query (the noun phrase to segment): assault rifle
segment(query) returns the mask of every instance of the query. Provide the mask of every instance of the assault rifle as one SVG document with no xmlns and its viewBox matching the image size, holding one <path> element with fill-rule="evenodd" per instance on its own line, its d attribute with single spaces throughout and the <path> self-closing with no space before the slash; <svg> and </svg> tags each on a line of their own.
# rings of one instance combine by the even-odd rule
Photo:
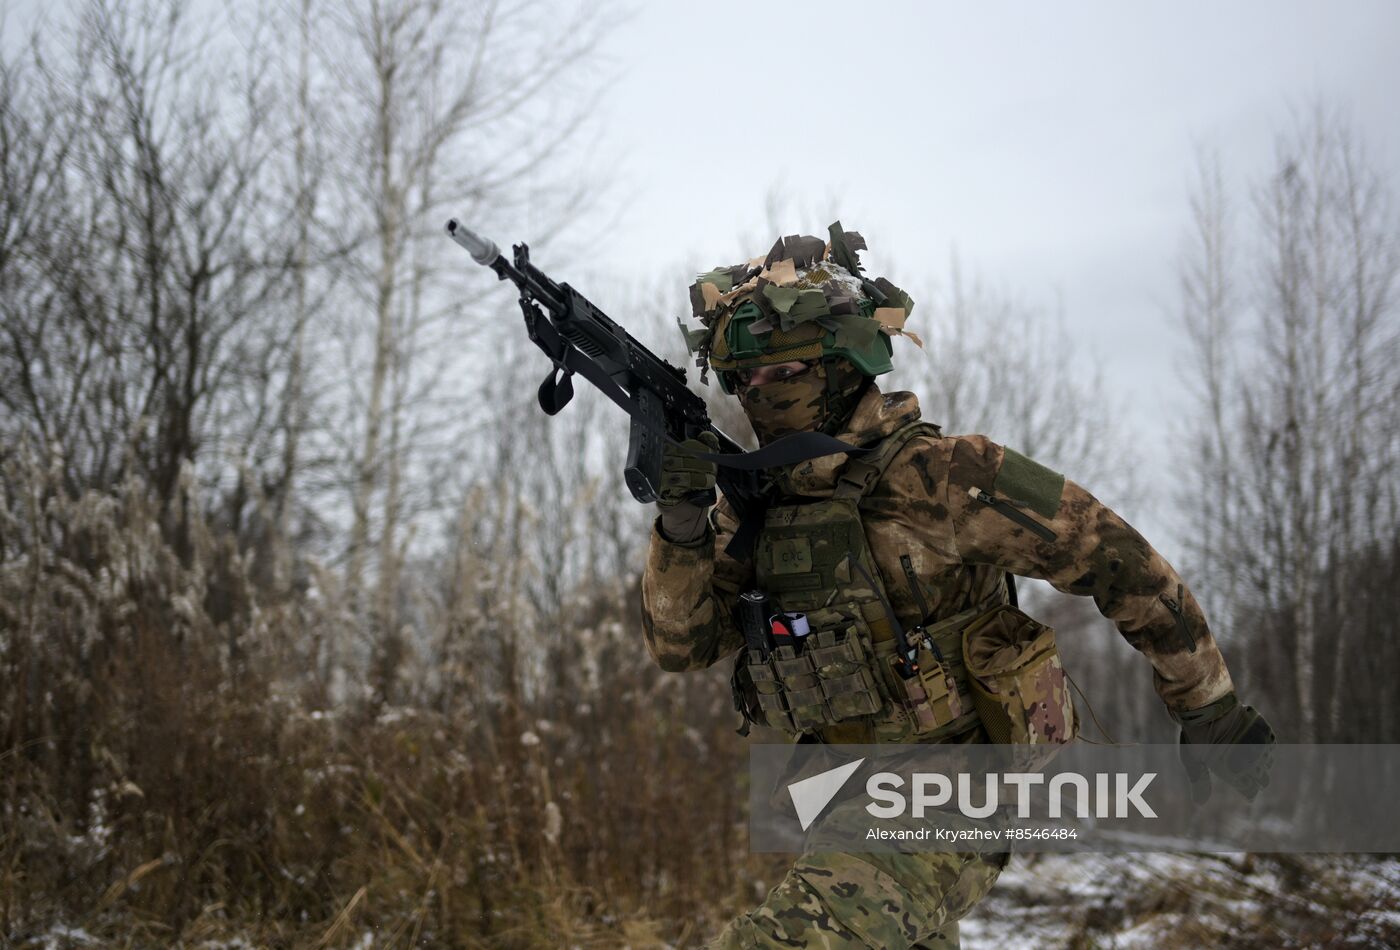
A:
<svg viewBox="0 0 1400 950">
<path fill-rule="evenodd" d="M 746 559 L 766 506 L 766 470 L 822 456 L 862 450 L 822 433 L 795 433 L 749 453 L 712 423 L 703 399 L 686 387 L 686 372 L 652 353 L 584 296 L 566 284 L 555 282 L 531 263 L 527 244 L 514 245 L 512 262 L 493 244 L 452 219 L 445 225 L 448 235 L 471 254 L 474 260 L 517 286 L 528 336 L 554 364 L 538 391 L 539 406 L 546 414 L 555 415 L 574 397 L 572 376 L 580 374 L 632 417 L 623 479 L 636 500 L 645 504 L 657 500 L 665 444 L 681 442 L 708 430 L 718 439 L 720 452 L 702 457 L 717 464 L 717 487 L 724 494 L 741 525 L 726 553 Z"/>
</svg>

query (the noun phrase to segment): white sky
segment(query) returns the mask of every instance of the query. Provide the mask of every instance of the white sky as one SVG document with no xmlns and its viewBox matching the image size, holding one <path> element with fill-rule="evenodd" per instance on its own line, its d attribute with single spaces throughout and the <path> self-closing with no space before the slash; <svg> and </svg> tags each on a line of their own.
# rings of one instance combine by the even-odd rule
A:
<svg viewBox="0 0 1400 950">
<path fill-rule="evenodd" d="M 1175 341 L 1163 318 L 1176 306 L 1174 260 L 1188 220 L 1187 194 L 1198 143 L 1218 148 L 1231 179 L 1242 184 L 1268 168 L 1275 132 L 1288 124 L 1290 111 L 1316 97 L 1348 107 L 1375 160 L 1399 182 L 1400 3 L 826 3 L 652 3 L 641 6 L 607 43 L 622 72 L 604 107 L 607 147 L 620 153 L 619 192 L 628 200 L 602 268 L 655 274 L 679 263 L 708 267 L 767 250 L 764 198 L 775 186 L 816 219 L 783 221 L 781 231 L 824 234 L 829 196 L 838 196 L 841 219 L 870 240 L 872 269 L 913 290 L 942 279 L 954 246 L 967 269 L 1048 310 L 1061 303 L 1071 332 L 1105 356 L 1110 392 L 1138 433 L 1145 462 L 1164 463 L 1175 376 Z M 740 235 L 764 234 L 759 247 L 739 246 Z"/>
</svg>

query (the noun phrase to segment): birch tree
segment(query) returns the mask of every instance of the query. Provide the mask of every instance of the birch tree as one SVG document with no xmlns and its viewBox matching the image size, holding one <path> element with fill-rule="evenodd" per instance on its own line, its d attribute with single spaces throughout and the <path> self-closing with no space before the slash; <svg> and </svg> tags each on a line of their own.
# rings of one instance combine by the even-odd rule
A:
<svg viewBox="0 0 1400 950">
<path fill-rule="evenodd" d="M 352 375 L 346 390 L 355 437 L 350 445 L 350 530 L 345 556 L 345 585 L 358 613 L 371 621 L 379 648 L 398 654 L 400 574 L 416 514 L 438 498 L 428 477 L 466 421 L 479 414 L 461 380 L 486 376 L 492 359 L 453 359 L 468 335 L 477 353 L 490 352 L 495 335 L 480 309 L 476 328 L 464 318 L 459 281 L 440 281 L 442 256 L 452 252 L 440 231 L 449 212 L 498 220 L 527 209 L 535 222 L 553 229 L 588 206 L 588 201 L 561 201 L 542 185 L 567 160 L 575 174 L 586 164 L 568 150 L 584 131 L 599 89 L 591 57 L 608 15 L 602 7 L 563 12 L 557 4 L 418 0 L 364 0 L 342 10 L 322 58 L 344 91 L 339 129 L 350 220 L 361 237 L 352 300 L 343 328 Z M 453 297 L 430 291 L 450 285 Z M 466 270 L 460 257 L 451 257 L 459 272 Z"/>
<path fill-rule="evenodd" d="M 1368 161 L 1350 126 L 1334 111 L 1318 104 L 1278 141 L 1273 170 L 1253 192 L 1250 255 L 1241 262 L 1228 236 L 1226 191 L 1218 165 L 1203 165 L 1194 203 L 1193 241 L 1181 264 L 1182 321 L 1190 348 L 1196 412 L 1189 440 L 1198 461 L 1190 495 L 1197 556 L 1206 569 L 1214 600 L 1229 605 L 1223 636 L 1251 649 L 1243 676 L 1267 688 L 1286 683 L 1274 700 L 1291 714 L 1299 742 L 1347 736 L 1343 707 L 1392 637 L 1360 620 L 1372 611 L 1368 561 L 1393 549 L 1400 512 L 1394 487 L 1400 459 L 1400 421 L 1395 394 L 1400 383 L 1400 331 L 1396 294 L 1400 272 L 1399 233 L 1392 194 Z"/>
</svg>

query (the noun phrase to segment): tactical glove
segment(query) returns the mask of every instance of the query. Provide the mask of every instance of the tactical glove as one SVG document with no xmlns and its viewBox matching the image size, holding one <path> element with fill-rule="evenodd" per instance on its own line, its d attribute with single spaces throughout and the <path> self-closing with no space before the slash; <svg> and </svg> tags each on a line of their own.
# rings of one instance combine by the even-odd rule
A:
<svg viewBox="0 0 1400 950">
<path fill-rule="evenodd" d="M 679 543 L 692 543 L 704 535 L 707 511 L 716 501 L 715 486 L 717 467 L 713 462 L 705 461 L 697 456 L 718 452 L 719 446 L 717 435 L 707 431 L 677 445 L 668 443 L 664 450 L 657 504 L 660 512 L 661 532 L 666 539 Z"/>
<path fill-rule="evenodd" d="M 1276 736 L 1269 724 L 1254 708 L 1240 704 L 1233 692 L 1204 707 L 1188 711 L 1172 711 L 1172 717 L 1181 725 L 1180 748 L 1181 759 L 1191 785 L 1192 799 L 1199 806 L 1211 796 L 1211 772 L 1252 801 L 1268 783 Z"/>
</svg>

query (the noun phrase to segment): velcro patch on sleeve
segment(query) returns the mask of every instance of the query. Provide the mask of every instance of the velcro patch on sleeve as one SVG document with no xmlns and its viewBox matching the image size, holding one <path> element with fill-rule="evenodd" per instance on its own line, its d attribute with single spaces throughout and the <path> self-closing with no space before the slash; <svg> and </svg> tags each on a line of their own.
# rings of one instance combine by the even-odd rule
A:
<svg viewBox="0 0 1400 950">
<path fill-rule="evenodd" d="M 1046 518 L 1053 518 L 1058 510 L 1065 480 L 1064 476 L 1032 460 L 1010 448 L 1005 448 L 1001 467 L 992 485 L 995 491 L 1019 502 Z"/>
</svg>

